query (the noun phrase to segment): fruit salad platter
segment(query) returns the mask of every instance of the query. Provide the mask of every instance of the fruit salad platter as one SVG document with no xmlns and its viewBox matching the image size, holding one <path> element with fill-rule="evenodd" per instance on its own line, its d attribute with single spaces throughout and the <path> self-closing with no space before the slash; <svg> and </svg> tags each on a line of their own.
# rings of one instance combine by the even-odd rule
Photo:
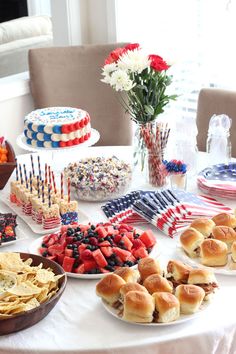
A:
<svg viewBox="0 0 236 354">
<path fill-rule="evenodd" d="M 145 258 L 150 254 L 155 255 L 159 254 L 159 248 L 157 245 L 155 236 L 151 230 L 141 231 L 129 225 L 123 224 L 99 223 L 95 225 L 90 223 L 85 225 L 81 224 L 62 226 L 59 232 L 52 234 L 46 235 L 34 241 L 30 247 L 30 252 L 38 254 L 55 261 L 60 264 L 69 276 L 77 278 L 86 278 L 91 279 L 100 278 L 108 273 L 112 272 L 121 267 L 132 267 L 136 265 L 141 258 Z"/>
</svg>

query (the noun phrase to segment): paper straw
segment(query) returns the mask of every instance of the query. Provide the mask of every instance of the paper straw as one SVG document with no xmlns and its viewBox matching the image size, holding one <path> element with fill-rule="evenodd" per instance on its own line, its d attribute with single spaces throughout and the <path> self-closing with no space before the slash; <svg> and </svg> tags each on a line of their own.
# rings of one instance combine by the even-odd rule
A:
<svg viewBox="0 0 236 354">
<path fill-rule="evenodd" d="M 48 205 L 50 209 L 51 206 L 51 184 L 48 184 Z"/>
<path fill-rule="evenodd" d="M 27 165 L 23 164 L 24 173 L 26 185 L 27 190 L 28 188 L 28 180 L 27 175 L 26 166 Z"/>
<path fill-rule="evenodd" d="M 40 198 L 40 188 L 39 181 L 39 177 L 37 174 L 37 186 L 38 198 Z"/>
<path fill-rule="evenodd" d="M 38 154 L 38 169 L 40 181 L 42 178 L 42 176 L 40 162 L 40 157 Z"/>
<path fill-rule="evenodd" d="M 42 179 L 42 187 L 41 185 L 42 193 L 42 203 L 46 202 L 45 201 L 44 188 L 44 182 Z"/>
<path fill-rule="evenodd" d="M 22 184 L 23 184 L 23 180 L 22 171 L 21 164 L 19 164 L 20 177 L 21 183 Z"/>
<path fill-rule="evenodd" d="M 31 156 L 31 160 L 32 172 L 33 176 L 35 176 L 35 172 L 34 165 L 33 156 L 31 153 L 30 158 Z"/>
<path fill-rule="evenodd" d="M 30 192 L 31 194 L 33 189 L 32 186 L 33 188 L 32 183 L 32 173 L 30 170 L 29 174 L 30 188 Z"/>
<path fill-rule="evenodd" d="M 19 175 L 18 168 L 17 158 L 16 161 L 16 181 L 20 180 L 19 179 Z"/>
<path fill-rule="evenodd" d="M 68 178 L 68 203 L 70 203 L 70 178 Z"/>
<path fill-rule="evenodd" d="M 54 191 L 55 195 L 57 192 L 55 180 L 54 172 L 52 170 L 52 177 L 53 183 Z"/>
<path fill-rule="evenodd" d="M 51 168 L 52 167 L 48 166 L 48 171 L 49 181 L 50 187 L 51 185 Z"/>
<path fill-rule="evenodd" d="M 64 197 L 63 186 L 64 183 L 63 178 L 63 173 L 61 173 L 61 199 L 65 198 Z"/>
<path fill-rule="evenodd" d="M 47 185 L 48 177 L 48 167 L 46 162 L 45 164 L 45 170 L 44 177 L 46 186 Z"/>
</svg>

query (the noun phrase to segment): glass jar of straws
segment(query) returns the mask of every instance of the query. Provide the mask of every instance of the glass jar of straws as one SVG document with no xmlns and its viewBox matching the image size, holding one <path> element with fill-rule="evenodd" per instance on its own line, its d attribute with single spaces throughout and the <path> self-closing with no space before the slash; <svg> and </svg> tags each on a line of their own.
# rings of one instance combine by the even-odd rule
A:
<svg viewBox="0 0 236 354">
<path fill-rule="evenodd" d="M 169 136 L 170 130 L 167 125 L 160 123 L 152 122 L 154 123 L 148 123 L 141 127 L 140 135 L 143 141 L 144 145 L 146 149 L 146 158 L 147 162 L 146 167 L 146 171 L 147 179 L 149 184 L 155 187 L 163 187 L 166 183 L 166 174 L 165 167 L 163 163 L 164 156 Z"/>
</svg>

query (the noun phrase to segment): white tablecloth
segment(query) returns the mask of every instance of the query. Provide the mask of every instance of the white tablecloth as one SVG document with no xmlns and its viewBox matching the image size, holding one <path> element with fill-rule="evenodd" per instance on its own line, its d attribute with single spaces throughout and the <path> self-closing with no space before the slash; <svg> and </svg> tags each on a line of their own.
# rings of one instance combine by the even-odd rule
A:
<svg viewBox="0 0 236 354">
<path fill-rule="evenodd" d="M 101 300 L 95 295 L 96 280 L 85 280 L 69 278 L 66 289 L 59 302 L 47 317 L 37 324 L 30 328 L 11 335 L 0 337 L 0 353 L 98 353 L 109 353 L 175 354 L 179 353 L 188 354 L 196 353 L 207 354 L 231 354 L 236 353 L 236 310 L 235 301 L 236 297 L 235 276 L 217 276 L 220 286 L 220 290 L 209 307 L 196 318 L 186 323 L 161 327 L 148 327 L 125 323 L 113 317 L 107 313 L 101 304 Z M 103 155 L 109 155 L 113 153 L 120 157 L 131 158 L 132 154 L 131 149 L 124 147 L 114 148 L 93 148 L 77 150 L 73 154 L 63 153 L 52 156 L 58 168 L 82 156 L 98 154 Z M 150 225 L 149 226 L 155 233 L 162 252 L 160 257 L 161 261 L 176 257 L 176 239 L 169 238 Z M 29 244 L 37 237 L 24 222 L 20 222 L 20 226 L 28 238 L 1 249 L 1 251 L 28 251 Z M 102 203 L 90 203 L 80 202 L 79 208 L 89 216 L 90 220 L 96 222 L 106 220 L 100 208 Z M 19 162 L 30 163 L 29 155 L 22 155 L 18 158 Z M 137 176 L 133 184 L 133 189 L 138 189 L 140 180 Z M 1 201 L 0 206 L 0 212 L 10 211 Z M 194 190 L 194 180 L 191 180 L 189 188 Z M 48 159 L 50 155 L 44 154 L 42 158 L 42 166 L 44 158 Z M 231 201 L 228 205 L 233 206 Z"/>
</svg>

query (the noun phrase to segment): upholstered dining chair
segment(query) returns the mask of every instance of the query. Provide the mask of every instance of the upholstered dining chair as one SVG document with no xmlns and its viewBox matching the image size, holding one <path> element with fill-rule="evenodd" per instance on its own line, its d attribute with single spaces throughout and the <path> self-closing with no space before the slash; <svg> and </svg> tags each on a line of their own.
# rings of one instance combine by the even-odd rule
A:
<svg viewBox="0 0 236 354">
<path fill-rule="evenodd" d="M 80 108 L 85 110 L 90 114 L 92 127 L 98 130 L 101 136 L 97 145 L 127 145 L 131 144 L 132 132 L 130 117 L 126 115 L 125 111 L 118 100 L 118 94 L 108 85 L 101 82 L 101 72 L 105 59 L 111 51 L 117 47 L 125 45 L 122 43 L 117 43 L 115 44 L 74 46 L 62 47 L 54 47 L 35 49 L 29 50 L 29 63 L 30 85 L 31 93 L 33 97 L 35 108 L 41 108 L 55 106 L 67 106 Z"/>
<path fill-rule="evenodd" d="M 209 121 L 213 114 L 225 114 L 229 116 L 232 120 L 232 125 L 230 131 L 231 140 L 232 148 L 232 156 L 236 158 L 236 92 L 227 90 L 208 88 L 204 88 L 199 92 L 197 111 L 197 119 L 198 135 L 197 139 L 198 143 L 198 147 L 200 151 L 206 151 L 206 144 Z"/>
</svg>

